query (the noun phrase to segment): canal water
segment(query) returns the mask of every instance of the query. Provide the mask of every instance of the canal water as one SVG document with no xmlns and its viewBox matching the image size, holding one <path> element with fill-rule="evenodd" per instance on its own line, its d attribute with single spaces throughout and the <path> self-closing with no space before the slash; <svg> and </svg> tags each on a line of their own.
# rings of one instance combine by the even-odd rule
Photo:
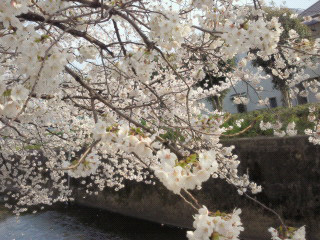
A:
<svg viewBox="0 0 320 240">
<path fill-rule="evenodd" d="M 0 205 L 0 240 L 186 240 L 186 230 L 165 226 L 131 218 L 108 212 L 96 209 L 75 206 L 61 207 L 57 209 L 44 211 L 34 214 L 24 214 L 18 218 L 10 213 L 4 206 Z"/>
</svg>

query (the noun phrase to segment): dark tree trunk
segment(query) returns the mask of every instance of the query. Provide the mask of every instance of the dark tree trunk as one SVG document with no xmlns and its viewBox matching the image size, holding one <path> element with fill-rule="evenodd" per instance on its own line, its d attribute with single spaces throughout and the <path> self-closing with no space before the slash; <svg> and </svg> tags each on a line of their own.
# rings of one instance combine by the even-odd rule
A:
<svg viewBox="0 0 320 240">
<path fill-rule="evenodd" d="M 281 86 L 283 87 L 279 87 L 281 88 L 279 89 L 282 94 L 282 102 L 284 107 L 288 107 L 291 108 L 292 106 L 292 102 L 290 98 L 289 89 L 287 86 Z"/>
<path fill-rule="evenodd" d="M 214 108 L 218 110 L 218 111 L 222 111 L 222 101 L 221 97 L 215 96 L 213 96 L 212 99 L 213 104 Z"/>
</svg>

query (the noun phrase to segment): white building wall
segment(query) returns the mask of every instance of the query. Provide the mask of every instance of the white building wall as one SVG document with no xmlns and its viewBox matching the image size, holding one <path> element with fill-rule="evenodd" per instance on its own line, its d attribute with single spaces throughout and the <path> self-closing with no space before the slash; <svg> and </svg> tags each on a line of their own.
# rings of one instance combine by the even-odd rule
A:
<svg viewBox="0 0 320 240">
<path fill-rule="evenodd" d="M 232 95 L 239 93 L 248 93 L 248 97 L 250 101 L 246 106 L 246 110 L 248 111 L 252 111 L 260 109 L 266 108 L 266 106 L 260 106 L 257 104 L 259 100 L 259 99 L 271 98 L 275 97 L 276 98 L 277 106 L 282 106 L 281 96 L 281 92 L 275 89 L 273 89 L 273 85 L 271 79 L 272 78 L 265 80 L 261 81 L 261 86 L 263 86 L 264 90 L 260 92 L 259 93 L 260 98 L 258 96 L 254 90 L 245 83 L 244 82 L 240 82 L 235 86 L 235 90 L 231 89 L 226 96 L 223 101 L 223 109 L 228 112 L 233 113 L 238 113 L 238 109 L 236 104 L 233 103 L 232 99 Z"/>
<path fill-rule="evenodd" d="M 305 73 L 309 75 L 309 78 L 316 78 L 320 77 L 320 64 L 318 68 L 314 70 L 315 69 L 305 69 Z M 309 103 L 313 103 L 318 102 L 320 101 L 316 99 L 315 94 L 310 91 L 309 90 L 309 94 L 307 98 Z"/>
<path fill-rule="evenodd" d="M 282 99 L 282 95 L 280 91 L 276 89 L 274 89 L 272 81 L 272 77 L 262 80 L 260 86 L 262 86 L 264 90 L 259 92 L 259 97 L 257 94 L 254 89 L 253 89 L 244 82 L 242 81 L 238 83 L 232 88 L 228 92 L 223 100 L 223 111 L 231 113 L 238 113 L 237 104 L 233 103 L 232 97 L 236 94 L 240 94 L 244 93 L 249 97 L 250 101 L 246 106 L 246 111 L 252 111 L 267 108 L 266 106 L 262 106 L 258 105 L 259 99 L 272 98 L 276 99 L 277 106 L 283 106 Z M 306 69 L 304 73 L 309 74 L 310 78 L 320 77 L 320 66 L 317 70 Z M 308 103 L 313 103 L 320 101 L 316 99 L 315 94 L 309 91 L 309 96 L 307 97 Z M 210 111 L 213 109 L 213 105 L 211 101 L 207 99 L 202 101 Z M 247 69 L 254 73 L 258 70 L 250 63 L 247 64 Z M 292 100 L 293 106 L 298 105 L 298 101 L 296 98 Z M 241 61 L 241 54 L 237 59 L 237 61 Z"/>
<path fill-rule="evenodd" d="M 260 86 L 262 86 L 264 90 L 259 93 L 259 97 L 253 88 L 244 82 L 242 81 L 236 84 L 227 94 L 223 101 L 223 109 L 227 112 L 234 113 L 238 113 L 237 105 L 233 103 L 232 96 L 236 94 L 242 94 L 242 93 L 246 94 L 250 101 L 246 106 L 246 111 L 252 111 L 260 109 L 266 108 L 266 106 L 259 106 L 258 103 L 259 99 L 272 98 L 276 98 L 277 106 L 282 106 L 282 97 L 281 92 L 273 88 L 272 77 L 262 80 Z M 257 71 L 256 67 L 253 66 L 251 62 L 249 62 L 246 67 L 250 72 L 256 73 Z M 236 63 L 242 59 L 245 55 L 239 55 L 237 58 Z"/>
</svg>

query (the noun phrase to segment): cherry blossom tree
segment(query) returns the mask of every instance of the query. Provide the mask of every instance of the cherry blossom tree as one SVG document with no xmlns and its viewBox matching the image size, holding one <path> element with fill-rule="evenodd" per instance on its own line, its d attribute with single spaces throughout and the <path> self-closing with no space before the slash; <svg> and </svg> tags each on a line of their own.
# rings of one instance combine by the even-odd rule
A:
<svg viewBox="0 0 320 240">
<path fill-rule="evenodd" d="M 250 6 L 239 5 L 236 0 L 183 0 L 169 1 L 152 0 L 2 0 L 0 4 L 0 52 L 1 70 L 0 89 L 0 191 L 6 194 L 11 201 L 5 205 L 18 215 L 34 205 L 42 206 L 72 199 L 72 192 L 67 183 L 68 176 L 84 181 L 88 194 L 94 194 L 93 187 L 103 190 L 107 186 L 117 191 L 125 186 L 124 181 L 129 180 L 154 184 L 153 176 L 169 190 L 180 196 L 199 212 L 194 217 L 194 230 L 187 233 L 188 239 L 238 239 L 243 228 L 240 218 L 240 208 L 231 213 L 219 214 L 209 210 L 210 206 L 200 206 L 189 190 L 200 189 L 203 182 L 211 178 L 220 178 L 235 186 L 239 194 L 243 195 L 254 201 L 252 195 L 261 191 L 261 187 L 250 181 L 248 174 L 240 175 L 237 169 L 240 162 L 237 156 L 232 153 L 233 147 L 225 147 L 218 140 L 228 129 L 221 126 L 228 120 L 228 113 L 208 109 L 198 100 L 211 96 L 216 96 L 243 80 L 259 95 L 262 90 L 259 83 L 265 79 L 261 71 L 252 73 L 245 67 L 247 62 L 259 57 L 266 60 L 281 50 L 290 64 L 298 62 L 309 68 L 317 68 L 320 40 L 310 41 L 293 37 L 284 42 L 279 41 L 283 29 L 277 17 L 267 19 L 261 1 L 254 0 Z M 287 227 L 279 215 L 270 209 L 278 217 L 282 230 L 269 229 L 272 239 L 304 239 L 305 228 L 295 229 Z M 309 119 L 314 123 L 314 129 L 305 130 L 313 143 L 319 144 L 319 122 L 312 108 Z M 194 87 L 205 77 L 206 71 L 225 80 L 208 88 Z M 238 54 L 244 54 L 245 58 L 231 71 L 220 71 L 221 62 L 225 67 Z M 304 73 L 297 71 L 287 84 L 292 89 L 306 78 Z M 262 128 L 273 128 L 277 132 L 280 124 L 261 123 Z M 284 134 L 296 135 L 293 122 Z M 308 85 L 314 92 L 318 91 L 318 82 Z M 236 101 L 246 104 L 250 100 L 240 96 Z M 268 104 L 264 99 L 259 100 L 264 104 Z"/>
<path fill-rule="evenodd" d="M 286 51 L 283 52 L 280 48 L 278 52 L 271 56 L 265 62 L 262 57 L 258 57 L 255 61 L 256 65 L 263 67 L 264 71 L 272 76 L 272 81 L 274 88 L 279 90 L 282 94 L 282 101 L 284 106 L 288 107 L 292 107 L 292 97 L 290 97 L 290 94 L 297 95 L 302 97 L 306 97 L 310 91 L 299 91 L 294 92 L 288 85 L 286 81 L 296 74 L 297 71 L 303 71 L 305 68 L 304 64 L 298 60 L 292 62 L 291 55 L 287 61 L 287 55 Z M 311 40 L 311 31 L 306 25 L 302 23 L 301 19 L 298 19 L 292 11 L 286 8 L 280 9 L 266 8 L 267 18 L 270 19 L 275 16 L 279 18 L 279 22 L 282 24 L 283 30 L 279 42 L 284 43 L 290 39 L 299 39 L 299 43 L 303 38 L 305 42 Z M 306 82 L 301 84 L 309 84 Z"/>
</svg>

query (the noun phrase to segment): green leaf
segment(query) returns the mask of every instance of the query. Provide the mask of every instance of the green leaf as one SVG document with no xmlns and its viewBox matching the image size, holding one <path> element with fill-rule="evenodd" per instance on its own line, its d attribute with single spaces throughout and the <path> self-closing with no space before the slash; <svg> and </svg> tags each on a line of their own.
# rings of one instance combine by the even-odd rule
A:
<svg viewBox="0 0 320 240">
<path fill-rule="evenodd" d="M 41 145 L 33 144 L 35 145 L 28 145 L 24 147 L 24 149 L 29 150 L 40 150 L 41 149 Z"/>
<path fill-rule="evenodd" d="M 220 237 L 219 233 L 215 232 L 212 234 L 212 240 L 219 240 L 220 238 Z"/>
<path fill-rule="evenodd" d="M 62 137 L 63 133 L 62 131 L 49 131 L 48 134 L 51 135 L 61 135 Z"/>
<path fill-rule="evenodd" d="M 147 124 L 145 119 L 141 119 L 141 124 L 144 126 L 148 125 Z"/>
<path fill-rule="evenodd" d="M 4 97 L 8 97 L 12 95 L 11 94 L 12 90 L 11 89 L 7 89 L 9 90 L 4 91 L 3 95 Z"/>
<path fill-rule="evenodd" d="M 168 131 L 167 132 L 163 134 L 158 135 L 165 140 L 167 140 L 178 141 L 176 140 L 183 142 L 185 141 L 185 138 L 181 133 L 179 129 L 175 130 L 176 129 L 167 128 L 163 128 Z"/>
<path fill-rule="evenodd" d="M 197 156 L 198 158 L 197 154 L 191 154 L 191 155 L 187 157 L 186 162 L 189 163 L 193 163 L 197 162 Z"/>
</svg>

